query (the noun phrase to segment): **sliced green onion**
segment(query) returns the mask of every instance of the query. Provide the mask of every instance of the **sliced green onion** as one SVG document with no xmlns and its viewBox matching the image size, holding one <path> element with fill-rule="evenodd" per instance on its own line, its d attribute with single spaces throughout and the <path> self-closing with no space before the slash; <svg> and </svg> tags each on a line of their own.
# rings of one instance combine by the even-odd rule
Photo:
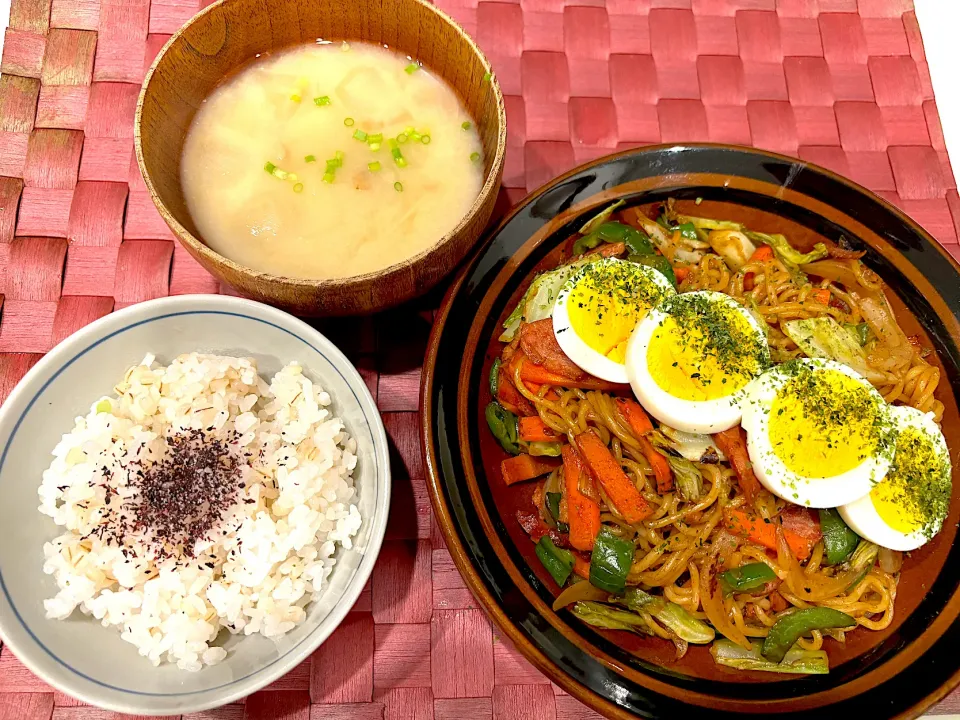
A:
<svg viewBox="0 0 960 720">
<path fill-rule="evenodd" d="M 264 166 L 264 171 L 281 180 L 286 180 L 289 178 L 294 179 L 296 178 L 291 178 L 291 174 L 279 168 L 273 163 L 268 161 Z"/>
<path fill-rule="evenodd" d="M 472 152 L 470 156 L 470 160 L 473 162 L 477 162 L 479 161 L 481 156 L 479 152 Z"/>
<path fill-rule="evenodd" d="M 408 141 L 408 137 L 405 133 L 401 133 L 396 137 L 396 142 L 401 143 L 405 143 Z"/>
<path fill-rule="evenodd" d="M 300 193 L 302 192 L 304 187 L 303 184 L 298 182 L 299 183 L 294 184 L 293 189 L 294 193 Z"/>
<path fill-rule="evenodd" d="M 415 132 L 415 128 L 411 126 L 409 126 L 404 129 L 404 134 L 408 136 Z"/>
<path fill-rule="evenodd" d="M 367 140 L 368 136 L 366 132 L 358 128 L 353 134 L 353 138 L 357 140 L 365 142 Z"/>
<path fill-rule="evenodd" d="M 326 161 L 326 172 L 332 173 L 336 171 L 340 166 L 340 165 L 335 159 L 331 159 Z"/>
<path fill-rule="evenodd" d="M 472 125 L 469 121 L 465 121 L 461 124 L 461 128 L 465 131 L 467 131 L 471 129 Z"/>
<path fill-rule="evenodd" d="M 368 169 L 372 172 L 377 172 L 381 170 L 381 164 L 379 161 L 376 161 L 368 163 Z"/>
<path fill-rule="evenodd" d="M 412 74 L 418 70 L 420 66 L 416 62 L 412 62 L 405 67 L 405 72 L 408 74 Z"/>
<path fill-rule="evenodd" d="M 374 133 L 369 135 L 368 136 L 368 143 L 381 143 L 383 140 L 383 133 Z"/>
<path fill-rule="evenodd" d="M 348 117 L 343 120 L 345 126 L 350 127 L 354 125 L 355 123 L 354 119 L 352 117 Z"/>
<path fill-rule="evenodd" d="M 292 182 L 297 182 L 298 180 L 298 176 L 294 173 L 287 173 L 287 179 L 291 181 Z"/>
<path fill-rule="evenodd" d="M 316 158 L 315 156 L 311 154 L 312 155 L 306 155 L 304 159 L 306 163 L 311 163 L 316 162 Z"/>
<path fill-rule="evenodd" d="M 376 152 L 380 150 L 382 145 L 378 142 L 370 143 L 369 147 L 371 151 Z"/>
<path fill-rule="evenodd" d="M 302 99 L 302 97 L 298 94 L 295 93 L 290 96 L 291 101 L 292 101 L 296 103 L 300 103 Z"/>
<path fill-rule="evenodd" d="M 413 140 L 414 141 L 419 141 L 422 137 L 421 133 L 417 132 L 418 131 L 414 131 L 408 134 L 409 139 Z"/>
<path fill-rule="evenodd" d="M 430 135 L 426 134 L 425 134 L 421 136 L 421 143 L 426 145 L 430 143 L 431 139 Z"/>
<path fill-rule="evenodd" d="M 395 141 L 390 142 L 391 149 L 391 153 L 396 165 L 399 167 L 405 167 L 407 164 L 405 158 L 404 158 L 400 149 Z"/>
<path fill-rule="evenodd" d="M 345 155 L 343 151 L 336 151 L 335 154 L 335 158 L 341 166 L 345 157 Z"/>
<path fill-rule="evenodd" d="M 334 183 L 335 175 L 333 172 L 328 171 L 323 174 L 322 178 L 323 182 L 330 184 Z"/>
<path fill-rule="evenodd" d="M 327 96 L 320 96 L 314 98 L 314 102 L 318 107 L 330 105 L 332 100 Z"/>
<path fill-rule="evenodd" d="M 104 413 L 108 413 L 112 411 L 112 405 L 109 399 L 104 398 L 98 402 L 95 406 L 95 411 L 99 414 Z"/>
<path fill-rule="evenodd" d="M 493 74 L 489 72 L 486 72 L 483 77 L 483 80 L 487 82 L 491 81 L 493 77 Z"/>
<path fill-rule="evenodd" d="M 401 192 L 403 191 L 403 187 L 402 183 L 398 181 L 394 183 L 394 188 L 397 192 Z"/>
</svg>

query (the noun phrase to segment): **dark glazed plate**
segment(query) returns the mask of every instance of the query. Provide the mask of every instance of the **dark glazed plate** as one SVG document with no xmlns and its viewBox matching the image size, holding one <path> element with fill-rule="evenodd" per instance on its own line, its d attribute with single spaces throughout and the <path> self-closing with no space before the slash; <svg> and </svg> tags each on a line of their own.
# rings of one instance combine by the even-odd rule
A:
<svg viewBox="0 0 960 720">
<path fill-rule="evenodd" d="M 960 683 L 960 552 L 955 543 L 960 504 L 954 500 L 945 529 L 935 540 L 906 559 L 899 586 L 894 624 L 880 632 L 857 630 L 843 647 L 829 642 L 831 674 L 812 678 L 735 672 L 716 666 L 705 648 L 695 648 L 678 664 L 669 642 L 619 633 L 599 633 L 577 622 L 567 610 L 555 614 L 550 607 L 558 589 L 537 560 L 532 545 L 514 518 L 517 508 L 529 506 L 531 487 L 504 485 L 497 468 L 504 455 L 486 429 L 482 410 L 490 398 L 485 377 L 500 349 L 498 328 L 537 269 L 554 266 L 560 245 L 590 215 L 617 198 L 636 206 L 675 197 L 690 202 L 703 198 L 696 215 L 741 220 L 757 230 L 783 232 L 801 247 L 821 236 L 837 241 L 842 234 L 869 251 L 864 261 L 884 278 L 901 326 L 935 349 L 942 375 L 937 395 L 946 405 L 942 426 L 955 461 L 954 487 L 960 491 L 960 420 L 955 393 L 960 386 L 960 266 L 916 223 L 868 191 L 828 171 L 797 160 L 752 149 L 710 145 L 648 147 L 600 159 L 560 177 L 526 198 L 489 237 L 449 291 L 434 326 L 422 381 L 421 431 L 433 507 L 457 567 L 492 619 L 520 650 L 565 690 L 609 717 L 718 718 L 743 714 L 794 717 L 915 717 Z"/>
</svg>

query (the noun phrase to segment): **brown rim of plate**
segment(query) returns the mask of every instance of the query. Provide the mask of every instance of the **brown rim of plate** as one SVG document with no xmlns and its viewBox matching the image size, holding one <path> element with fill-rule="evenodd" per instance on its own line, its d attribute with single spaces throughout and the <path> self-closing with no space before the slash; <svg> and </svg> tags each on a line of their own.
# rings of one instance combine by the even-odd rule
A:
<svg viewBox="0 0 960 720">
<path fill-rule="evenodd" d="M 564 690 L 611 717 L 628 718 L 635 716 L 574 680 L 549 659 L 509 619 L 477 573 L 456 530 L 443 490 L 431 434 L 434 420 L 430 399 L 440 338 L 453 300 L 471 269 L 469 264 L 449 289 L 435 321 L 428 348 L 421 384 L 421 439 L 433 507 L 453 560 L 468 586 L 503 633 L 539 668 Z M 789 711 L 823 706 L 838 694 L 847 697 L 861 693 L 910 663 L 939 636 L 960 612 L 960 594 L 954 593 L 945 609 L 924 632 L 887 663 L 837 688 L 790 701 Z M 625 183 L 592 196 L 561 213 L 534 232 L 500 272 L 485 295 L 476 317 L 483 317 L 521 260 L 555 229 L 577 215 L 601 205 L 625 191 L 670 187 L 671 175 Z M 882 239 L 879 244 L 870 243 L 917 287 L 947 326 L 952 339 L 960 345 L 960 323 L 931 283 L 890 244 Z M 529 586 L 505 552 L 485 506 L 478 501 L 477 510 L 487 536 L 513 580 L 531 602 L 551 624 L 575 639 L 581 647 L 590 645 L 555 614 Z M 583 171 L 637 153 L 633 150 L 601 158 L 567 172 L 531 194 L 505 217 L 490 238 L 500 232 L 530 201 Z M 589 653 L 609 668 L 634 680 L 655 692 L 678 698 L 678 688 L 626 667 L 592 647 Z M 960 276 L 960 264 L 910 218 L 886 200 L 869 196 L 933 246 Z M 914 717 L 942 698 L 960 682 L 960 669 L 935 691 L 925 696 L 895 717 Z M 803 205 L 826 217 L 843 217 L 842 227 L 862 229 L 861 236 L 878 236 L 853 218 L 806 195 Z M 680 699 L 736 711 L 744 711 L 744 702 L 685 690 L 680 691 Z M 718 175 L 706 173 L 698 176 L 684 173 L 685 185 L 730 185 L 729 179 L 741 181 L 755 189 L 765 184 L 768 196 L 771 184 L 744 178 L 725 178 L 717 183 Z M 681 147 L 735 149 L 789 163 L 803 162 L 770 152 L 712 144 L 689 144 Z M 462 450 L 472 500 L 479 500 L 469 446 Z M 809 163 L 802 163 L 861 194 L 864 189 L 830 171 Z M 475 322 L 471 328 L 466 359 L 478 351 L 480 326 Z M 782 701 L 752 707 L 754 711 L 774 712 L 786 710 Z M 463 407 L 456 421 L 462 431 L 470 421 Z M 469 380 L 464 369 L 472 364 L 465 361 L 460 370 L 459 387 Z M 796 192 L 777 185 L 777 196 L 785 198 Z M 643 148 L 646 152 L 676 147 L 669 144 Z"/>
</svg>

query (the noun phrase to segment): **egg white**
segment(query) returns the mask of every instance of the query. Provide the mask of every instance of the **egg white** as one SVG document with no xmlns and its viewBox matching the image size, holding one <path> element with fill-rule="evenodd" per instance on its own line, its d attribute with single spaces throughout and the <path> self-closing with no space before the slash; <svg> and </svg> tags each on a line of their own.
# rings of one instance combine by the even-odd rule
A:
<svg viewBox="0 0 960 720">
<path fill-rule="evenodd" d="M 744 408 L 742 424 L 747 434 L 748 453 L 756 475 L 763 486 L 777 496 L 793 503 L 815 508 L 832 508 L 844 505 L 867 495 L 875 484 L 885 476 L 891 461 L 891 455 L 881 453 L 867 458 L 858 465 L 838 475 L 821 478 L 808 478 L 791 471 L 774 452 L 769 436 L 769 419 L 772 406 L 779 392 L 793 377 L 778 366 L 752 380 L 745 389 Z M 889 407 L 880 395 L 866 379 L 847 366 L 830 360 L 805 358 L 795 361 L 814 368 L 834 370 L 858 381 L 873 395 L 885 412 Z"/>
<path fill-rule="evenodd" d="M 647 356 L 650 343 L 655 331 L 668 315 L 656 307 L 638 325 L 628 342 L 626 354 L 626 368 L 632 390 L 644 408 L 661 422 L 678 430 L 691 433 L 712 434 L 726 430 L 740 423 L 742 413 L 741 405 L 744 389 L 739 390 L 728 396 L 712 400 L 694 401 L 679 398 L 662 389 L 652 375 L 648 366 Z M 757 340 L 766 350 L 767 346 L 763 328 L 752 314 L 733 299 L 725 294 L 711 291 L 699 291 L 695 294 L 707 296 L 711 302 L 722 303 L 743 317 L 755 331 Z"/>
<path fill-rule="evenodd" d="M 925 544 L 942 528 L 943 518 L 936 518 L 928 533 L 921 527 L 909 533 L 904 533 L 888 525 L 879 514 L 874 505 L 870 494 L 838 508 L 840 515 L 849 526 L 862 537 L 876 544 L 893 550 L 906 551 L 914 550 Z M 911 427 L 928 435 L 949 466 L 949 454 L 945 440 L 940 429 L 934 421 L 932 415 L 909 407 L 891 407 L 891 413 L 896 429 L 902 431 Z"/>
<path fill-rule="evenodd" d="M 586 372 L 596 377 L 610 382 L 627 384 L 628 380 L 626 367 L 589 346 L 573 329 L 569 313 L 569 301 L 572 291 L 583 276 L 582 270 L 569 279 L 560 290 L 553 309 L 553 328 L 558 343 L 566 355 L 578 366 Z M 591 264 L 590 271 L 595 272 L 605 266 L 616 272 L 618 264 L 626 265 L 631 273 L 641 274 L 662 291 L 664 298 L 677 293 L 670 281 L 659 271 L 650 267 L 613 258 L 608 258 Z"/>
</svg>

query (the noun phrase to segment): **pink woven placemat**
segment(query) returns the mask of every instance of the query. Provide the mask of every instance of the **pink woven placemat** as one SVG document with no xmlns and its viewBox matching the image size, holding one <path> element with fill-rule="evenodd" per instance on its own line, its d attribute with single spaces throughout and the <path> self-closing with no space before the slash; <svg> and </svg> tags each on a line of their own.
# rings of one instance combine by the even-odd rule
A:
<svg viewBox="0 0 960 720">
<path fill-rule="evenodd" d="M 577 163 L 626 147 L 655 142 L 706 140 L 750 144 L 808 159 L 847 175 L 903 208 L 959 257 L 960 201 L 948 162 L 912 0 L 439 0 L 489 54 L 503 87 L 508 108 L 509 143 L 501 208 Z M 0 75 L 0 401 L 46 350 L 81 326 L 120 307 L 163 295 L 225 291 L 177 245 L 152 205 L 133 157 L 132 122 L 139 84 L 156 53 L 171 34 L 206 2 L 199 0 L 13 0 Z M 394 499 L 387 539 L 369 587 L 341 628 L 305 663 L 276 684 L 241 703 L 193 717 L 340 720 L 502 719 L 563 720 L 597 717 L 541 675 L 493 631 L 454 567 L 432 518 L 417 439 L 419 370 L 438 292 L 412 306 L 354 324 L 320 323 L 360 367 L 379 403 L 394 450 Z M 3 648 L 0 652 L 0 720 L 98 720 L 110 716 L 50 690 Z M 953 695 L 938 710 L 960 710 L 960 695 Z"/>
</svg>

